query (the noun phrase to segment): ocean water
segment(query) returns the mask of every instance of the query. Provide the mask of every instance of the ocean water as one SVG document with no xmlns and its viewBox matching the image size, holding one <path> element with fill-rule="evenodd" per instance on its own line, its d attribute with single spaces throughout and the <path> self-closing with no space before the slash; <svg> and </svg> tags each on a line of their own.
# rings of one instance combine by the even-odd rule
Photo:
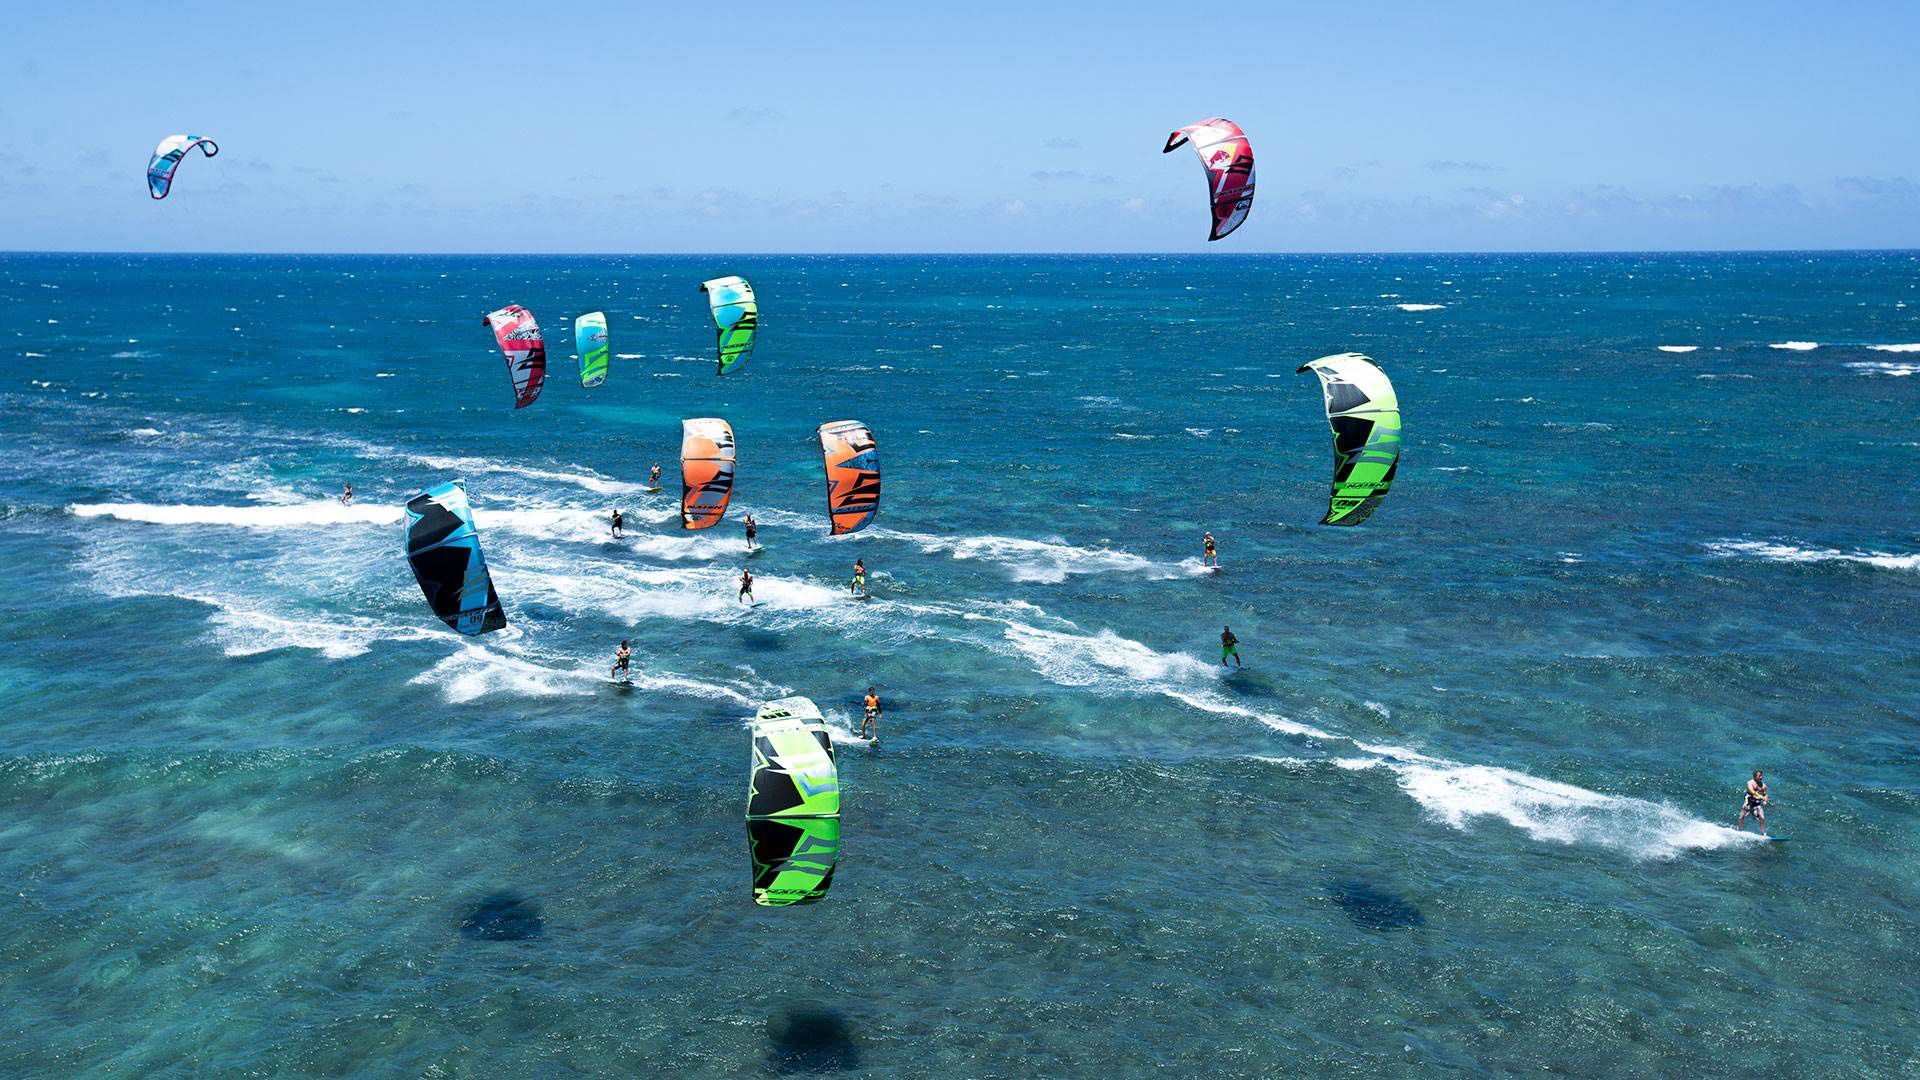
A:
<svg viewBox="0 0 1920 1080">
<path fill-rule="evenodd" d="M 10 893 L 0 951 L 6 1075 L 570 1074 L 1087 1076 L 1473 1073 L 1915 1075 L 1920 854 L 1920 254 L 1204 257 L 793 257 L 629 258 L 0 256 L 0 598 L 0 872 Z M 754 907 L 742 818 L 752 709 L 789 692 L 814 697 L 839 735 L 845 852 L 828 899 L 805 909 Z M 1322 529 L 1330 444 L 1308 358 L 1353 349 L 1376 357 L 1400 391 L 1408 440 L 1395 490 L 1362 528 Z M 511 629 L 463 640 L 430 617 L 401 554 L 400 504 L 463 477 Z M 816 425 L 851 417 L 876 430 L 887 486 L 876 525 L 851 539 L 826 536 Z M 674 513 L 680 419 L 724 416 L 740 439 L 737 497 L 722 528 L 686 536 Z M 758 353 L 739 374 L 715 378 L 700 279 L 744 273 L 764 305 Z M 508 301 L 532 308 L 554 347 L 545 395 L 520 412 L 481 314 Z M 616 357 L 604 387 L 577 385 L 568 317 L 604 308 Z M 1745 774 L 1762 767 L 1773 785 L 1775 846 L 1730 830 Z M 850 738 L 868 684 L 887 702 L 881 749 Z M 604 679 L 620 638 L 635 646 L 634 689 Z M 1223 624 L 1243 639 L 1244 672 L 1215 663 Z M 870 603 L 844 595 L 856 555 L 873 570 Z M 737 519 L 752 511 L 766 550 L 747 561 Z M 1220 538 L 1222 571 L 1199 566 L 1201 530 Z M 743 564 L 757 575 L 757 608 L 734 600 Z M 631 536 L 610 541 L 603 516 L 618 505 Z"/>
</svg>

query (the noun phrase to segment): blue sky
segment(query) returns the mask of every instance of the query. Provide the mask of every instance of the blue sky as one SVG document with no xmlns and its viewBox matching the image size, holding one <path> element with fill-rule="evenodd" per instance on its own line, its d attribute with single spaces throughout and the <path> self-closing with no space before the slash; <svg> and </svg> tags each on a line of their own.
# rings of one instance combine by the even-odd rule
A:
<svg viewBox="0 0 1920 1080">
<path fill-rule="evenodd" d="M 23 5 L 9 17 L 11 67 L 0 93 L 0 249 L 290 251 L 1184 251 L 1208 248 L 1204 180 L 1190 152 L 1159 153 L 1170 129 L 1215 114 L 1239 121 L 1256 149 L 1259 191 L 1248 224 L 1213 248 L 1240 251 L 1502 250 L 1920 247 L 1920 78 L 1912 61 L 1920 4 L 1214 4 L 1133 4 L 371 4 L 156 3 Z M 177 130 L 216 137 L 221 156 L 186 161 L 167 201 L 148 200 L 142 172 L 154 143 Z"/>
</svg>

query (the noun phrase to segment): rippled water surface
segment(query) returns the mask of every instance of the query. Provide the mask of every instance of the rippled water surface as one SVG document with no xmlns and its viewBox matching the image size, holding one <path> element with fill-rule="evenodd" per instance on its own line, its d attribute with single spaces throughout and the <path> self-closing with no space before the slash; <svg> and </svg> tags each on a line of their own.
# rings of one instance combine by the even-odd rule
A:
<svg viewBox="0 0 1920 1080">
<path fill-rule="evenodd" d="M 1428 1070 L 1837 1075 L 1913 1071 L 1920 874 L 1920 495 L 1920 256 L 1886 255 L 942 258 L 176 258 L 0 255 L 0 409 L 0 688 L 0 870 L 12 895 L 0 948 L 7 1073 L 560 1075 L 571 1072 L 1030 1076 Z M 789 692 L 814 697 L 839 738 L 846 847 L 829 898 L 806 909 L 755 908 L 742 821 L 751 710 Z M 1386 506 L 1360 529 L 1319 528 L 1331 458 L 1318 389 L 1301 362 L 1350 349 L 1376 357 L 1401 394 L 1408 447 Z M 416 491 L 463 477 L 511 628 L 464 640 L 430 617 L 401 554 L 401 504 Z M 887 486 L 873 529 L 827 537 L 816 426 L 847 418 L 875 429 Z M 740 440 L 737 498 L 722 528 L 684 535 L 675 508 L 680 419 L 724 416 Z M 729 272 L 752 279 L 765 322 L 755 359 L 719 380 L 699 281 Z M 481 314 L 508 301 L 531 307 L 554 345 L 548 389 L 521 412 Z M 604 308 L 616 358 L 607 384 L 583 390 L 569 356 L 571 315 Z M 1731 831 L 1741 782 L 1766 768 L 1782 845 Z M 886 699 L 883 749 L 851 738 L 868 684 Z M 604 679 L 620 638 L 635 643 L 635 687 Z M 1243 640 L 1244 671 L 1216 664 L 1223 624 Z M 874 571 L 870 603 L 844 592 L 856 555 Z M 765 526 L 750 562 L 736 521 L 749 511 Z M 1220 537 L 1223 569 L 1200 566 L 1200 531 Z M 740 606 L 733 583 L 750 564 L 760 605 Z M 618 505 L 631 535 L 610 540 L 603 518 Z"/>
</svg>

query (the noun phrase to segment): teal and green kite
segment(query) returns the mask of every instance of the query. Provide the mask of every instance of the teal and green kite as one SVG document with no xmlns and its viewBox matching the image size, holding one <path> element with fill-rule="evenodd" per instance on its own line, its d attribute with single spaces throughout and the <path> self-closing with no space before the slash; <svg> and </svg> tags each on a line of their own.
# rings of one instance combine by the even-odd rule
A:
<svg viewBox="0 0 1920 1080">
<path fill-rule="evenodd" d="M 604 382 L 608 372 L 609 342 L 606 318 L 603 312 L 594 312 L 578 316 L 574 322 L 577 351 L 579 358 L 582 387 L 595 387 Z"/>
<path fill-rule="evenodd" d="M 758 308 L 752 288 L 742 277 L 730 276 L 704 281 L 699 289 L 708 295 L 717 337 L 718 373 L 723 375 L 746 363 L 751 356 L 757 334 Z"/>
</svg>

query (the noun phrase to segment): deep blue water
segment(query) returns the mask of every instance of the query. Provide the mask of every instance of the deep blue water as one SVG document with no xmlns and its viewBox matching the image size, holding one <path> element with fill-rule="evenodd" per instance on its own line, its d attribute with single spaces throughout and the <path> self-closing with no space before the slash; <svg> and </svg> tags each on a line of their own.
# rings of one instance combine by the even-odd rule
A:
<svg viewBox="0 0 1920 1080">
<path fill-rule="evenodd" d="M 1918 1071 L 1920 660 L 1920 255 L 1807 255 L 945 258 L 1 257 L 0 598 L 0 871 L 10 895 L 0 950 L 5 1074 L 563 1074 L 1248 1075 L 1312 1072 L 1868 1075 Z M 751 904 L 743 816 L 751 710 L 787 692 L 813 696 L 841 735 L 845 857 L 825 903 L 780 911 Z M 1395 490 L 1362 528 L 1319 528 L 1331 458 L 1318 388 L 1299 363 L 1349 349 L 1374 356 L 1398 386 L 1408 441 Z M 418 490 L 464 477 L 511 629 L 466 641 L 431 618 L 402 557 L 398 506 Z M 874 427 L 887 479 L 876 526 L 852 539 L 826 537 L 816 425 L 852 417 Z M 733 511 L 713 534 L 682 535 L 673 506 L 681 418 L 728 418 L 742 463 Z M 519 413 L 481 313 L 510 301 L 533 309 L 553 345 L 552 381 Z M 753 280 L 764 319 L 755 359 L 718 380 L 699 280 L 728 272 Z M 615 368 L 596 390 L 571 381 L 569 316 L 608 312 Z M 1783 846 L 1732 833 L 1741 783 L 1766 768 Z M 745 511 L 762 519 L 756 609 L 735 603 Z M 883 750 L 847 739 L 869 683 L 887 702 Z M 605 683 L 614 644 L 634 639 L 637 688 Z M 855 555 L 875 571 L 870 604 L 843 597 Z M 1244 673 L 1215 665 L 1222 624 L 1243 639 Z M 1211 528 L 1225 568 L 1199 569 L 1199 534 Z M 602 517 L 618 505 L 633 535 L 609 541 Z M 657 460 L 669 493 L 640 490 Z"/>
</svg>

